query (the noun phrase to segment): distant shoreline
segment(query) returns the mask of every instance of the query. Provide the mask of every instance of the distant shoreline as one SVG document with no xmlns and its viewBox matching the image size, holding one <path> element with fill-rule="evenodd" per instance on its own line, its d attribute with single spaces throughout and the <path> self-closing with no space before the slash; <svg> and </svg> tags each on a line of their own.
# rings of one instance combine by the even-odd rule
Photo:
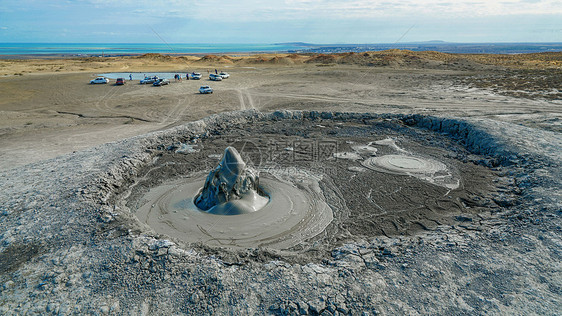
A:
<svg viewBox="0 0 562 316">
<path fill-rule="evenodd" d="M 246 56 L 260 54 L 279 54 L 288 53 L 307 54 L 325 54 L 355 52 L 380 51 L 394 49 L 417 51 L 435 51 L 443 53 L 466 54 L 516 54 L 550 52 L 562 52 L 562 42 L 544 43 L 454 43 L 435 41 L 430 42 L 408 43 L 353 44 L 314 44 L 297 42 L 289 43 L 265 44 L 155 44 L 151 43 L 143 44 L 123 44 L 77 43 L 0 43 L 0 59 L 48 59 L 98 57 L 123 57 L 140 56 L 144 54 L 151 53 L 174 56 L 196 56 L 215 55 Z"/>
</svg>

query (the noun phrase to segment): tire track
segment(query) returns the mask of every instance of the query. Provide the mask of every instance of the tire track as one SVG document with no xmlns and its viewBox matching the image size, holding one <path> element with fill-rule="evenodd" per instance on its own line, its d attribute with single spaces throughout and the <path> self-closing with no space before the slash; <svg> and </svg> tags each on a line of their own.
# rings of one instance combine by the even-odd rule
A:
<svg viewBox="0 0 562 316">
<path fill-rule="evenodd" d="M 251 95 L 248 91 L 247 89 L 235 89 L 236 93 L 237 92 L 241 110 L 253 109 L 257 109 L 257 108 L 254 103 L 253 99 Z M 246 100 L 248 101 L 246 103 L 245 99 Z"/>
<path fill-rule="evenodd" d="M 188 97 L 190 96 L 189 95 L 185 95 L 184 99 L 180 98 L 179 97 L 176 106 L 170 111 L 169 111 L 162 122 L 159 123 L 162 125 L 168 125 L 173 124 L 180 120 L 181 117 L 185 112 L 191 104 L 193 99 Z"/>
</svg>

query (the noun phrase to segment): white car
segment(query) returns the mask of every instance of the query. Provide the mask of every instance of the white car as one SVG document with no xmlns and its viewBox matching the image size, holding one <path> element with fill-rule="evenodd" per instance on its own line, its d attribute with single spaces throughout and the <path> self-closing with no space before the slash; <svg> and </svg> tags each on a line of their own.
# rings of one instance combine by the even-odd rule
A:
<svg viewBox="0 0 562 316">
<path fill-rule="evenodd" d="M 219 72 L 219 77 L 220 75 L 222 79 L 226 79 L 229 78 L 230 75 L 229 74 L 225 72 L 221 72 L 220 74 Z"/>
<path fill-rule="evenodd" d="M 192 73 L 190 77 L 194 80 L 200 80 L 202 78 L 202 74 L 198 73 Z"/>
<path fill-rule="evenodd" d="M 95 79 L 90 81 L 90 84 L 107 84 L 109 81 L 109 79 L 103 77 L 99 77 Z"/>
<path fill-rule="evenodd" d="M 210 80 L 215 81 L 222 81 L 222 77 L 220 75 L 216 74 L 210 74 L 209 77 Z"/>
<path fill-rule="evenodd" d="M 202 94 L 214 93 L 213 92 L 213 91 L 211 87 L 207 85 L 208 86 L 202 86 L 199 88 L 199 92 Z"/>
</svg>

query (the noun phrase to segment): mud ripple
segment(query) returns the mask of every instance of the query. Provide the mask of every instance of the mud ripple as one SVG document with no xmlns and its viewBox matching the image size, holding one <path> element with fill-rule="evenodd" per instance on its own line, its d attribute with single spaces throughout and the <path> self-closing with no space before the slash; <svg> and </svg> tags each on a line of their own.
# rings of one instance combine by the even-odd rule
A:
<svg viewBox="0 0 562 316">
<path fill-rule="evenodd" d="M 294 183 L 270 174 L 264 174 L 260 179 L 260 190 L 269 196 L 270 200 L 264 207 L 252 213 L 229 216 L 224 216 L 207 213 L 202 211 L 195 206 L 193 199 L 204 184 L 204 179 L 185 179 L 153 188 L 143 197 L 146 202 L 136 213 L 140 221 L 148 225 L 157 232 L 177 238 L 190 243 L 199 242 L 209 245 L 238 248 L 251 248 L 264 247 L 280 249 L 290 248 L 320 233 L 329 225 L 333 218 L 332 210 L 324 201 L 322 194 L 317 189 L 318 183 L 314 181 Z"/>
</svg>

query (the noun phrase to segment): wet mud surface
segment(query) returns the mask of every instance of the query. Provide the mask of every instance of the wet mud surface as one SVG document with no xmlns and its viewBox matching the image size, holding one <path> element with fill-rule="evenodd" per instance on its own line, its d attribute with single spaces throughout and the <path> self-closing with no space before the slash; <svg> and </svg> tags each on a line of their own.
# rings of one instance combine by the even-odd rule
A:
<svg viewBox="0 0 562 316">
<path fill-rule="evenodd" d="M 167 144 L 152 148 L 155 163 L 146 166 L 133 190 L 127 194 L 126 205 L 134 213 L 145 218 L 142 208 L 154 201 L 146 194 L 155 187 L 168 186 L 164 191 L 198 180 L 217 164 L 225 147 L 233 145 L 249 164 L 260 171 L 260 176 L 281 177 L 295 188 L 302 187 L 302 180 L 318 179 L 320 193 L 316 198 L 326 202 L 333 213 L 333 219 L 325 231 L 310 239 L 284 245 L 290 245 L 289 254 L 299 253 L 299 261 L 327 259 L 331 256 L 331 249 L 345 243 L 381 236 L 412 236 L 424 231 L 431 231 L 440 225 L 453 225 L 470 213 L 477 218 L 481 212 L 488 214 L 497 211 L 498 206 L 495 202 L 497 175 L 489 168 L 478 164 L 478 159 L 452 140 L 435 133 L 381 120 L 360 122 L 308 121 L 299 122 L 273 121 L 231 126 L 227 129 L 219 130 L 204 138 L 185 139 L 183 143 Z M 430 170 L 425 178 L 406 173 L 377 171 L 365 167 L 364 163 L 375 157 L 411 157 L 431 161 L 447 171 L 448 177 L 454 177 L 458 187 L 453 189 L 427 180 L 433 175 L 439 177 L 440 170 Z M 196 224 L 206 235 L 205 226 L 216 228 L 216 220 Z M 188 242 L 205 240 L 192 235 Z M 255 247 L 266 246 L 257 243 L 245 245 Z M 222 246 L 213 242 L 204 246 Z M 227 235 L 228 225 L 221 232 Z M 282 233 L 278 238 L 288 238 Z M 292 230 L 288 226 L 287 235 Z M 228 222 L 232 219 L 220 219 Z"/>
</svg>

